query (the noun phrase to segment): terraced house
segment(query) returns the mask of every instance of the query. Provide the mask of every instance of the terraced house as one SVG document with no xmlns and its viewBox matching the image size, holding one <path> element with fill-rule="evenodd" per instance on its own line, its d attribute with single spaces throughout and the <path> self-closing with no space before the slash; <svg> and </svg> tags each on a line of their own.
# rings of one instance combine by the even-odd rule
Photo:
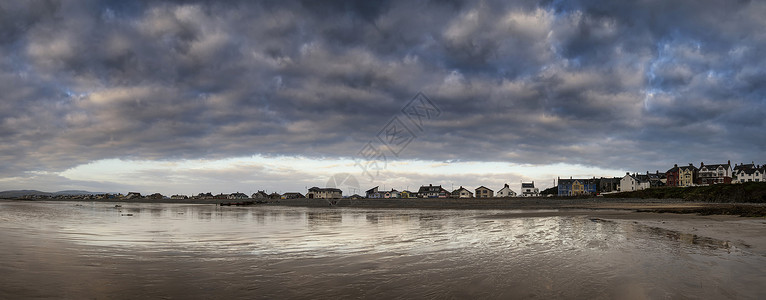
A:
<svg viewBox="0 0 766 300">
<path fill-rule="evenodd" d="M 752 182 L 762 182 L 766 181 L 766 165 L 756 165 L 753 163 L 749 164 L 743 164 L 735 165 L 733 172 L 733 182 L 739 183 Z"/>
<path fill-rule="evenodd" d="M 706 165 L 702 162 L 698 171 L 698 179 L 697 184 L 701 185 L 724 184 L 728 184 L 732 182 L 732 169 L 729 160 L 726 164 L 720 164 Z"/>
<path fill-rule="evenodd" d="M 683 187 L 694 186 L 697 181 L 697 177 L 698 169 L 690 163 L 688 166 L 684 166 L 680 167 L 676 164 L 670 169 L 666 172 L 666 186 L 674 186 Z"/>
<path fill-rule="evenodd" d="M 639 176 L 636 174 L 631 175 L 630 173 L 626 173 L 626 175 L 621 179 L 620 184 L 620 190 L 621 192 L 642 190 L 650 188 L 650 182 L 647 176 Z"/>
<path fill-rule="evenodd" d="M 590 179 L 562 179 L 558 178 L 558 195 L 561 196 L 593 195 L 598 192 L 599 184 L 599 180 L 594 178 Z"/>
</svg>

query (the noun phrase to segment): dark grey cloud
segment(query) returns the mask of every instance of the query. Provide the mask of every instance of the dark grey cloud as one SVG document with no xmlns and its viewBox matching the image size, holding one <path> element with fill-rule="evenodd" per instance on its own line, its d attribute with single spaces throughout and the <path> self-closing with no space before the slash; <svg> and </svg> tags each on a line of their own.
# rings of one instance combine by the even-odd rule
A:
<svg viewBox="0 0 766 300">
<path fill-rule="evenodd" d="M 432 120 L 400 157 L 407 159 L 480 161 L 507 161 L 533 164 L 572 163 L 617 169 L 663 169 L 674 163 L 692 161 L 749 161 L 763 158 L 766 140 L 761 138 L 766 110 L 764 83 L 766 37 L 762 32 L 766 5 L 759 2 L 679 1 L 620 2 L 616 1 L 381 1 L 286 1 L 280 2 L 136 1 L 94 1 L 84 2 L 26 1 L 0 3 L 0 134 L 4 142 L 0 147 L 1 170 L 10 177 L 36 170 L 58 171 L 95 160 L 112 158 L 166 160 L 260 155 L 299 155 L 311 157 L 351 157 L 419 91 L 426 93 L 444 112 L 438 120 Z"/>
</svg>

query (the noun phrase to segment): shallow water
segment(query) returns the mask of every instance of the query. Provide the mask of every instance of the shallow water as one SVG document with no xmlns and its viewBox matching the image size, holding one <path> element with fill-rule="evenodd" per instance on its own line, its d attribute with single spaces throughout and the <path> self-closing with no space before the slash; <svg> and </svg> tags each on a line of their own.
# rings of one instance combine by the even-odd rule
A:
<svg viewBox="0 0 766 300">
<path fill-rule="evenodd" d="M 249 207 L 219 207 L 206 205 L 152 204 L 121 204 L 78 202 L 0 202 L 0 299 L 37 298 L 235 298 L 509 298 L 670 299 L 703 298 L 763 299 L 766 294 L 766 258 L 718 240 L 638 225 L 628 221 L 608 221 L 581 215 L 545 216 L 530 217 L 517 211 L 381 210 L 257 206 Z"/>
</svg>

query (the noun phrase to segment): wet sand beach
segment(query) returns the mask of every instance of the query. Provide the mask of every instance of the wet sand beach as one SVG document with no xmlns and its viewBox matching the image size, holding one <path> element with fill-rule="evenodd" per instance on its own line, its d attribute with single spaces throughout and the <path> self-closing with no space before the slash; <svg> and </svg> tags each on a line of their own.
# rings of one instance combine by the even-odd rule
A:
<svg viewBox="0 0 766 300">
<path fill-rule="evenodd" d="M 536 203 L 552 199 L 526 199 L 489 208 L 496 200 L 484 201 L 480 209 L 472 209 L 459 202 L 446 203 L 453 208 L 435 210 L 436 201 L 403 201 L 423 208 L 370 208 L 363 205 L 394 205 L 386 201 L 371 200 L 333 205 L 309 199 L 248 206 L 223 206 L 180 203 L 102 202 L 94 201 L 0 201 L 0 280 L 0 299 L 54 298 L 59 299 L 105 298 L 110 299 L 203 298 L 249 299 L 258 298 L 474 298 L 503 299 L 512 298 L 543 299 L 559 298 L 598 299 L 718 298 L 758 299 L 766 293 L 762 283 L 766 278 L 765 219 L 732 216 L 635 212 L 636 208 L 657 207 L 686 207 L 697 204 L 643 201 L 618 201 L 607 204 L 587 199 L 553 199 L 558 206 Z"/>
</svg>

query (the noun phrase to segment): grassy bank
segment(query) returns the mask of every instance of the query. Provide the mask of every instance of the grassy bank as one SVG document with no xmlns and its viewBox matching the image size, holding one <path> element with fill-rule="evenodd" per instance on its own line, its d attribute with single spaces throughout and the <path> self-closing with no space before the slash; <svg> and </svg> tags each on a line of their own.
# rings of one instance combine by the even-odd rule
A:
<svg viewBox="0 0 766 300">
<path fill-rule="evenodd" d="M 723 184 L 707 186 L 691 187 L 671 187 L 655 188 L 637 191 L 603 195 L 607 198 L 630 198 L 653 199 L 680 199 L 685 201 L 704 202 L 727 203 L 766 203 L 766 182 L 749 182 L 751 183 L 733 184 Z"/>
</svg>

